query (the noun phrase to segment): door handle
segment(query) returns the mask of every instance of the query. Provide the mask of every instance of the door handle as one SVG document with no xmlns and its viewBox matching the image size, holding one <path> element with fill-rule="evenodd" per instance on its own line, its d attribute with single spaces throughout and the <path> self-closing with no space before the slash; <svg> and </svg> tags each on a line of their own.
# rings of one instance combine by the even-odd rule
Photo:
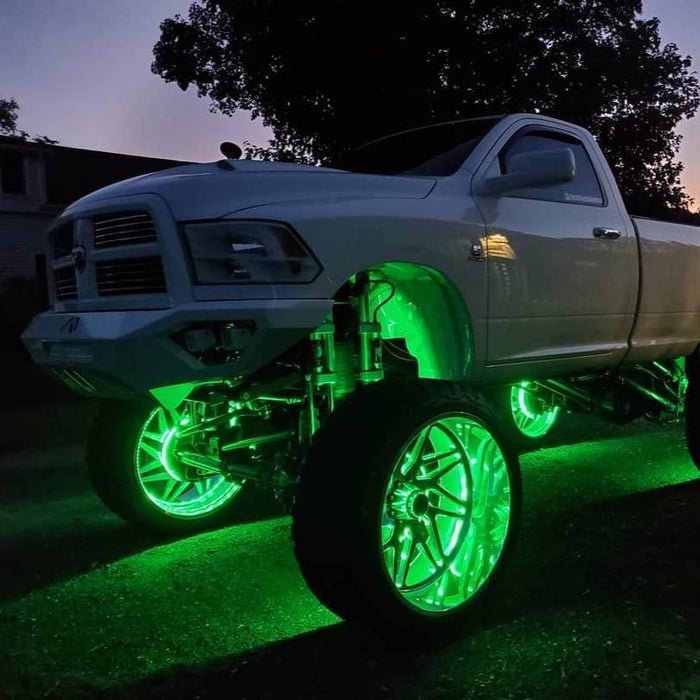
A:
<svg viewBox="0 0 700 700">
<path fill-rule="evenodd" d="M 598 227 L 593 229 L 593 236 L 600 239 L 611 240 L 619 239 L 621 236 L 621 232 L 618 230 L 602 227 Z"/>
</svg>

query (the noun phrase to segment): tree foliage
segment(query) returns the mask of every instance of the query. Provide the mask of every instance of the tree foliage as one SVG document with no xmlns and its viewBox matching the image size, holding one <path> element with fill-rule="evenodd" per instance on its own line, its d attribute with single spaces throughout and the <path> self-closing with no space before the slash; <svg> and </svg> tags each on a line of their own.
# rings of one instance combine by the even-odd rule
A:
<svg viewBox="0 0 700 700">
<path fill-rule="evenodd" d="M 274 129 L 273 155 L 324 161 L 333 158 L 339 151 L 387 133 L 424 124 L 488 114 L 536 111 L 582 124 L 595 134 L 609 159 L 632 210 L 652 215 L 685 208 L 691 203 L 678 179 L 683 168 L 675 159 L 681 138 L 674 131 L 679 122 L 694 115 L 699 103 L 700 89 L 689 58 L 680 55 L 675 44 L 661 45 L 658 19 L 641 19 L 642 0 L 568 0 L 434 0 L 428 3 L 370 2 L 366 0 L 200 0 L 191 5 L 187 17 L 176 16 L 162 21 L 160 39 L 154 48 L 153 72 L 185 89 L 192 85 L 225 115 L 245 108 Z M 271 151 L 259 150 L 252 155 L 269 155 Z"/>
<path fill-rule="evenodd" d="M 19 107 L 16 101 L 13 99 L 8 100 L 0 99 L 0 134 L 7 135 L 16 132 L 17 112 Z"/>
<path fill-rule="evenodd" d="M 38 143 L 57 144 L 58 141 L 45 136 L 37 136 L 31 137 L 29 133 L 18 128 L 17 123 L 18 119 L 19 105 L 13 97 L 9 99 L 0 99 L 0 135 L 13 137 L 22 140 L 26 141 L 30 140 Z"/>
</svg>

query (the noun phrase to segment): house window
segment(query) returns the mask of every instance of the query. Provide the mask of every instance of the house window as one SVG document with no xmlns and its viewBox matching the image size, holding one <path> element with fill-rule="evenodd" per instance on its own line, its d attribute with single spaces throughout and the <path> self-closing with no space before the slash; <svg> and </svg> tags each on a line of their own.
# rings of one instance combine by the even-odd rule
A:
<svg viewBox="0 0 700 700">
<path fill-rule="evenodd" d="M 12 150 L 0 152 L 0 194 L 21 195 L 26 194 L 26 186 L 24 168 L 24 159 L 21 152 Z"/>
</svg>

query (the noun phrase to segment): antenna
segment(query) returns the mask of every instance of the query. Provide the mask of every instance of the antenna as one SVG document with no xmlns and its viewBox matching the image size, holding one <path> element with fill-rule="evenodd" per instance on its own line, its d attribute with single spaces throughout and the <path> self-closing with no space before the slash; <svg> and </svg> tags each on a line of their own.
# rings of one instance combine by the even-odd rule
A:
<svg viewBox="0 0 700 700">
<path fill-rule="evenodd" d="M 220 145 L 220 151 L 226 158 L 235 160 L 240 158 L 242 154 L 242 150 L 239 146 L 232 142 L 222 142 Z"/>
</svg>

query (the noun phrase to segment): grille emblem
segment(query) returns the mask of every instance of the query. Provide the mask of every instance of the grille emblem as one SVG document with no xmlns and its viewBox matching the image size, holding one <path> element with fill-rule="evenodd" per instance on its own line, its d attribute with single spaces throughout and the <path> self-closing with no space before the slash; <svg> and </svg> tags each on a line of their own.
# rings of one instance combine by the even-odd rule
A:
<svg viewBox="0 0 700 700">
<path fill-rule="evenodd" d="M 76 244 L 72 249 L 71 254 L 73 265 L 76 271 L 80 273 L 85 269 L 86 265 L 86 252 L 84 246 L 81 244 Z"/>
<path fill-rule="evenodd" d="M 78 329 L 80 322 L 80 317 L 72 317 L 60 327 L 61 332 L 66 332 L 70 334 L 74 333 Z"/>
</svg>

